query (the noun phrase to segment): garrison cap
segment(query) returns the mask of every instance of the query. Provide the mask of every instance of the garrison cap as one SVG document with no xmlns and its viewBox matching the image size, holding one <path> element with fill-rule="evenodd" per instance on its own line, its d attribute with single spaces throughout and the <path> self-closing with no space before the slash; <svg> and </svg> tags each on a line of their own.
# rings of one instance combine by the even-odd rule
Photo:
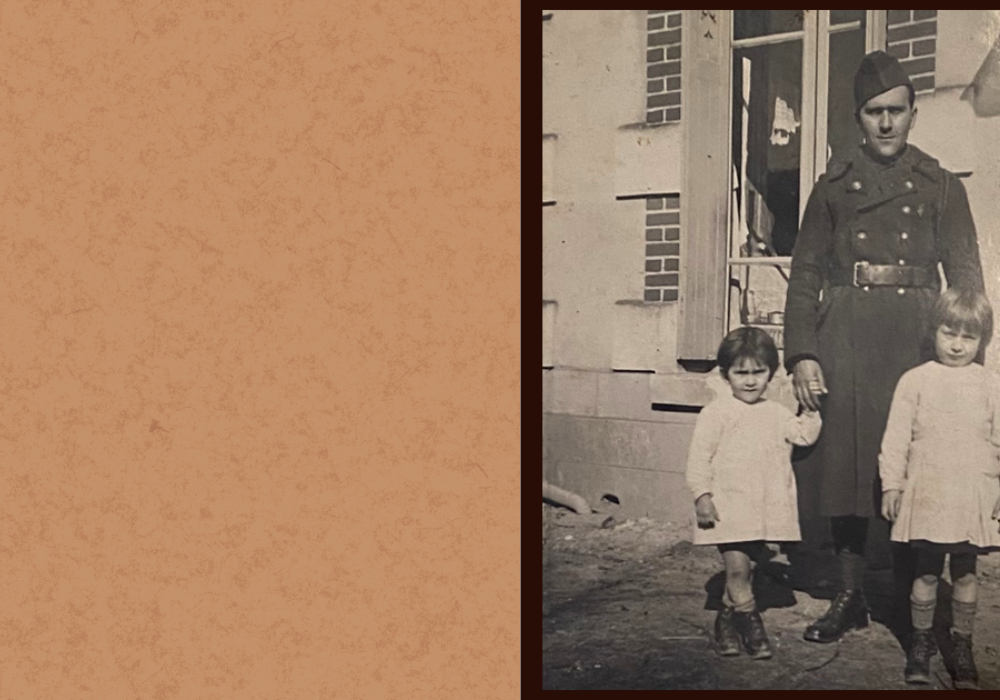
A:
<svg viewBox="0 0 1000 700">
<path fill-rule="evenodd" d="M 883 51 L 877 50 L 866 55 L 863 59 L 855 76 L 854 89 L 855 103 L 858 110 L 870 99 L 887 91 L 899 86 L 907 86 L 912 90 L 912 84 L 907 74 L 897 59 Z"/>
</svg>

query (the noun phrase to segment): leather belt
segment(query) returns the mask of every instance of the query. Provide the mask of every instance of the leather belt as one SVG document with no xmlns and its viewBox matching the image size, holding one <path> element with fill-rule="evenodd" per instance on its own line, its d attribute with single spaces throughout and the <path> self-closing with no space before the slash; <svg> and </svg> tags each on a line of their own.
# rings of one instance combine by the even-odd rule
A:
<svg viewBox="0 0 1000 700">
<path fill-rule="evenodd" d="M 856 287 L 869 286 L 922 287 L 936 288 L 939 283 L 938 272 L 936 268 L 910 266 L 871 264 L 867 262 L 858 262 L 851 268 L 846 269 L 842 268 L 833 269 L 830 273 L 830 285 L 835 286 L 852 286 Z"/>
</svg>

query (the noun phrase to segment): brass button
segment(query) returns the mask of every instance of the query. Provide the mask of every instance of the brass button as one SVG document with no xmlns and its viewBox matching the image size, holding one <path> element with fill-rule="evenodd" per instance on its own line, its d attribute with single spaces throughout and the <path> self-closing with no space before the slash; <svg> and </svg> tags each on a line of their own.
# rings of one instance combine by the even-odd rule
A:
<svg viewBox="0 0 1000 700">
<path fill-rule="evenodd" d="M 910 214 L 912 210 L 910 206 L 905 204 L 902 208 L 902 212 L 905 214 Z"/>
<path fill-rule="evenodd" d="M 901 287 L 897 289 L 897 293 L 900 295 L 904 295 L 905 293 L 905 289 Z"/>
<path fill-rule="evenodd" d="M 906 188 L 908 189 L 912 189 L 914 186 L 912 181 L 908 180 L 905 183 Z"/>
<path fill-rule="evenodd" d="M 901 239 L 905 240 L 908 239 L 908 233 L 906 232 L 902 232 L 900 235 Z"/>
<path fill-rule="evenodd" d="M 863 184 L 859 181 L 853 181 L 851 185 L 851 188 L 856 191 L 861 189 L 862 185 Z"/>
<path fill-rule="evenodd" d="M 864 291 L 868 292 L 869 290 L 869 286 L 867 285 L 866 284 L 863 288 Z"/>
<path fill-rule="evenodd" d="M 858 239 L 862 240 L 866 239 L 866 232 L 862 231 L 857 234 Z"/>
<path fill-rule="evenodd" d="M 899 265 L 902 266 L 906 264 L 904 260 L 902 259 L 901 258 L 898 262 Z"/>
</svg>

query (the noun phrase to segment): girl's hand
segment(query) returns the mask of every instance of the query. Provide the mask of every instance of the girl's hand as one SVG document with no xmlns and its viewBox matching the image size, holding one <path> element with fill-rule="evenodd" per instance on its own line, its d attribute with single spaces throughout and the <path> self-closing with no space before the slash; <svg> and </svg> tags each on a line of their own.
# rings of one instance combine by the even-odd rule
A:
<svg viewBox="0 0 1000 700">
<path fill-rule="evenodd" d="M 883 517 L 892 522 L 894 522 L 898 516 L 901 502 L 902 491 L 898 490 L 888 490 L 883 492 L 881 512 Z M 997 508 L 995 508 L 993 513 L 998 513 Z M 1000 507 L 1000 501 L 998 501 L 997 507 Z"/>
<path fill-rule="evenodd" d="M 697 499 L 695 504 L 698 527 L 702 529 L 709 529 L 714 528 L 716 522 L 720 521 L 719 515 L 712 499 L 711 494 L 707 493 L 702 495 Z"/>
<path fill-rule="evenodd" d="M 992 519 L 1000 519 L 1000 498 L 998 498 L 997 502 L 994 507 L 992 513 Z"/>
</svg>

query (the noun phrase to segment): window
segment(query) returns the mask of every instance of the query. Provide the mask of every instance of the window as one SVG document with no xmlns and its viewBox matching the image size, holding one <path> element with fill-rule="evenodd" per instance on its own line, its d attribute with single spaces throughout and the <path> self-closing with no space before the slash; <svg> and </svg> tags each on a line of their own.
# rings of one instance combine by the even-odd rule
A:
<svg viewBox="0 0 1000 700">
<path fill-rule="evenodd" d="M 782 315 L 787 285 L 787 270 L 805 203 L 813 185 L 831 157 L 854 150 L 860 139 L 854 117 L 853 76 L 868 47 L 874 43 L 868 27 L 868 10 L 777 11 L 734 10 L 731 49 L 731 139 L 730 160 L 728 328 L 751 323 L 767 329 L 782 347 Z"/>
<path fill-rule="evenodd" d="M 713 362 L 719 335 L 735 325 L 767 319 L 778 336 L 786 289 L 785 278 L 801 214 L 815 180 L 825 169 L 830 157 L 860 142 L 853 116 L 853 76 L 864 52 L 885 46 L 886 10 L 806 10 L 740 11 L 705 10 L 689 12 L 686 25 L 684 83 L 700 88 L 685 95 L 686 149 L 683 164 L 684 274 L 679 284 L 683 303 L 678 339 L 678 361 L 702 368 Z"/>
</svg>

